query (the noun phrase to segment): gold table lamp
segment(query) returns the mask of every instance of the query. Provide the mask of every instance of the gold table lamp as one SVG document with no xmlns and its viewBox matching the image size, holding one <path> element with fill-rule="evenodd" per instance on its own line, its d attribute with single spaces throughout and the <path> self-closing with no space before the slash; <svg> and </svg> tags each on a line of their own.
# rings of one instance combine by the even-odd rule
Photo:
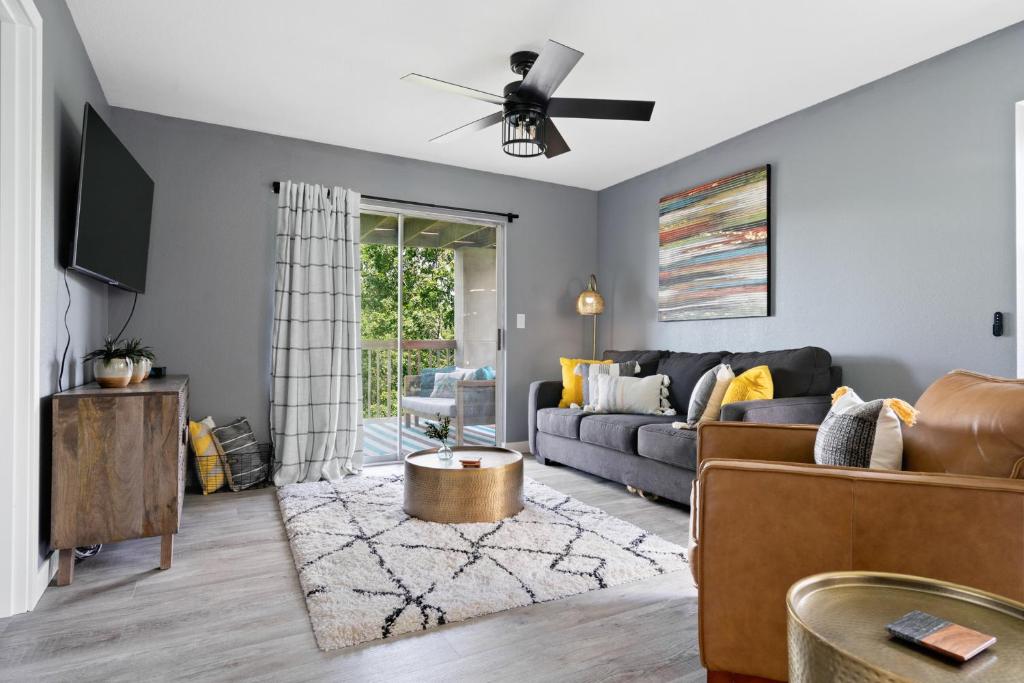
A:
<svg viewBox="0 0 1024 683">
<path fill-rule="evenodd" d="M 597 289 L 597 280 L 595 275 L 591 273 L 588 287 L 578 297 L 576 306 L 578 314 L 592 316 L 593 320 L 593 336 L 592 359 L 596 359 L 596 322 L 597 316 L 603 312 L 605 307 L 604 299 Z"/>
</svg>

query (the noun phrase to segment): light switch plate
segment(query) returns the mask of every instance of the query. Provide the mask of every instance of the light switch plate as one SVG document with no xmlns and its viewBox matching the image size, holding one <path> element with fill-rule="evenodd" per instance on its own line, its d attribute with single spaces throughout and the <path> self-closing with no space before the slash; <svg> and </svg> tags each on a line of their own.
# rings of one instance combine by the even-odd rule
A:
<svg viewBox="0 0 1024 683">
<path fill-rule="evenodd" d="M 525 329 L 526 325 L 526 317 L 524 313 L 520 313 L 516 315 L 516 327 L 519 329 Z"/>
</svg>

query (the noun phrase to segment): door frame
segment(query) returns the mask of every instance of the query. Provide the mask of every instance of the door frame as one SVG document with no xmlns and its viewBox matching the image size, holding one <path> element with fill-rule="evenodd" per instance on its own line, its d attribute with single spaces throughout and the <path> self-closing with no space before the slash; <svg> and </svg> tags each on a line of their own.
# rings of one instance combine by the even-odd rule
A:
<svg viewBox="0 0 1024 683">
<path fill-rule="evenodd" d="M 1018 378 L 1024 378 L 1024 307 L 1024 100 L 1015 104 L 1015 179 L 1016 265 L 1016 313 L 1011 328 L 1016 336 L 1016 374 Z"/>
<path fill-rule="evenodd" d="M 40 450 L 40 329 L 42 78 L 42 19 L 32 0 L 0 0 L 0 191 L 0 292 L 0 319 L 4 320 L 8 331 L 0 337 L 0 433 L 0 518 L 0 618 L 33 609 L 51 577 L 50 562 L 39 560 Z"/>
<path fill-rule="evenodd" d="M 499 323 L 499 343 L 496 352 L 496 363 L 497 375 L 495 389 L 496 400 L 495 423 L 495 445 L 503 445 L 506 431 L 506 379 L 508 335 L 506 325 L 506 261 L 507 221 L 456 210 L 432 210 L 401 203 L 376 200 L 362 200 L 360 212 L 396 216 L 398 221 L 399 272 L 398 293 L 399 300 L 398 321 L 398 347 L 400 352 L 403 339 L 401 300 L 404 276 L 402 244 L 404 240 L 404 217 L 426 218 L 489 226 L 496 230 L 496 318 Z M 402 462 L 402 379 L 398 376 L 398 456 L 394 462 L 377 464 L 393 464 Z"/>
</svg>

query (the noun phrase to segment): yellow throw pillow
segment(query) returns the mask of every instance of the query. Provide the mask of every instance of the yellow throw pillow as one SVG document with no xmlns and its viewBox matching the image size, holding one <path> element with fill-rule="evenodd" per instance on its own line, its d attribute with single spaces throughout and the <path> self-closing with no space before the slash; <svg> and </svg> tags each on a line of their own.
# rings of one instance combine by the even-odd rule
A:
<svg viewBox="0 0 1024 683">
<path fill-rule="evenodd" d="M 217 491 L 227 482 L 220 456 L 211 431 L 216 426 L 211 416 L 206 418 L 199 422 L 189 421 L 189 428 L 190 438 L 196 461 L 196 469 L 204 495 Z"/>
<path fill-rule="evenodd" d="M 583 405 L 583 376 L 575 374 L 575 368 L 581 364 L 611 364 L 615 361 L 609 360 L 601 361 L 582 359 L 560 358 L 563 389 L 558 408 L 566 408 L 573 404 Z"/>
<path fill-rule="evenodd" d="M 772 378 L 768 366 L 762 365 L 747 370 L 734 379 L 727 390 L 722 400 L 722 405 L 743 401 L 772 399 L 774 391 Z"/>
</svg>

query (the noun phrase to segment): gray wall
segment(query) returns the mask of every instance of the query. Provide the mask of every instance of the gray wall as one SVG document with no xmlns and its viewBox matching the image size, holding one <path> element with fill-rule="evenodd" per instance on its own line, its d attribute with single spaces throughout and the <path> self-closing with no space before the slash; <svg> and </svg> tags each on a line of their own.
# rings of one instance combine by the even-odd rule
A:
<svg viewBox="0 0 1024 683">
<path fill-rule="evenodd" d="M 67 337 L 63 327 L 63 315 L 68 300 L 62 277 L 63 251 L 66 247 L 65 241 L 73 231 L 80 155 L 81 132 L 84 104 L 89 101 L 106 120 L 110 120 L 110 110 L 65 2 L 61 0 L 37 0 L 36 4 L 44 22 L 43 50 L 42 211 L 41 330 L 41 386 L 44 394 L 56 391 L 61 357 Z M 70 272 L 68 280 L 72 301 L 68 319 L 72 343 L 69 351 L 64 383 L 65 388 L 83 383 L 91 376 L 80 359 L 88 351 L 101 344 L 107 328 L 107 285 Z"/>
<path fill-rule="evenodd" d="M 594 192 L 115 108 L 113 127 L 156 183 L 147 287 L 127 334 L 140 336 L 155 348 L 169 371 L 191 375 L 191 413 L 200 416 L 210 414 L 217 420 L 247 415 L 260 438 L 266 438 L 269 391 L 270 318 L 272 314 L 274 228 L 277 199 L 269 190 L 271 181 L 289 179 L 350 187 L 369 194 L 460 206 L 513 211 L 522 216 L 508 228 L 507 310 L 510 321 L 518 311 L 528 314 L 526 330 L 508 329 L 507 380 L 507 440 L 526 440 L 527 385 L 534 378 L 559 376 L 558 355 L 582 353 L 585 346 L 585 321 L 575 314 L 574 299 L 598 260 L 595 239 L 597 196 Z M 110 295 L 111 328 L 121 324 L 132 297 L 118 291 Z"/>
<path fill-rule="evenodd" d="M 110 110 L 64 0 L 36 0 L 36 5 L 43 19 L 42 156 L 40 351 L 40 391 L 45 397 L 41 406 L 40 463 L 40 564 L 49 553 L 51 436 L 49 394 L 57 391 L 61 358 L 67 339 L 63 319 L 70 289 L 72 306 L 67 314 L 71 340 L 64 377 L 64 388 L 83 384 L 92 377 L 80 359 L 84 354 L 102 343 L 107 327 L 108 300 L 107 285 L 72 273 L 68 274 L 68 289 L 64 287 L 62 267 L 67 238 L 73 231 L 79 166 L 82 119 L 85 102 L 90 102 L 105 119 L 110 119 Z"/>
<path fill-rule="evenodd" d="M 598 193 L 600 286 L 609 304 L 601 320 L 603 347 L 652 347 L 686 350 L 728 349 L 737 351 L 819 345 L 829 350 L 846 371 L 845 381 L 866 397 L 897 395 L 913 400 L 939 374 L 960 367 L 1007 376 L 1015 375 L 1013 315 L 1008 315 L 1008 334 L 998 339 L 990 334 L 993 311 L 1014 311 L 1014 103 L 1024 98 L 1024 23 L 1018 25 Z M 656 315 L 658 198 L 669 193 L 768 162 L 772 165 L 773 316 L 765 318 L 659 323 Z"/>
</svg>

